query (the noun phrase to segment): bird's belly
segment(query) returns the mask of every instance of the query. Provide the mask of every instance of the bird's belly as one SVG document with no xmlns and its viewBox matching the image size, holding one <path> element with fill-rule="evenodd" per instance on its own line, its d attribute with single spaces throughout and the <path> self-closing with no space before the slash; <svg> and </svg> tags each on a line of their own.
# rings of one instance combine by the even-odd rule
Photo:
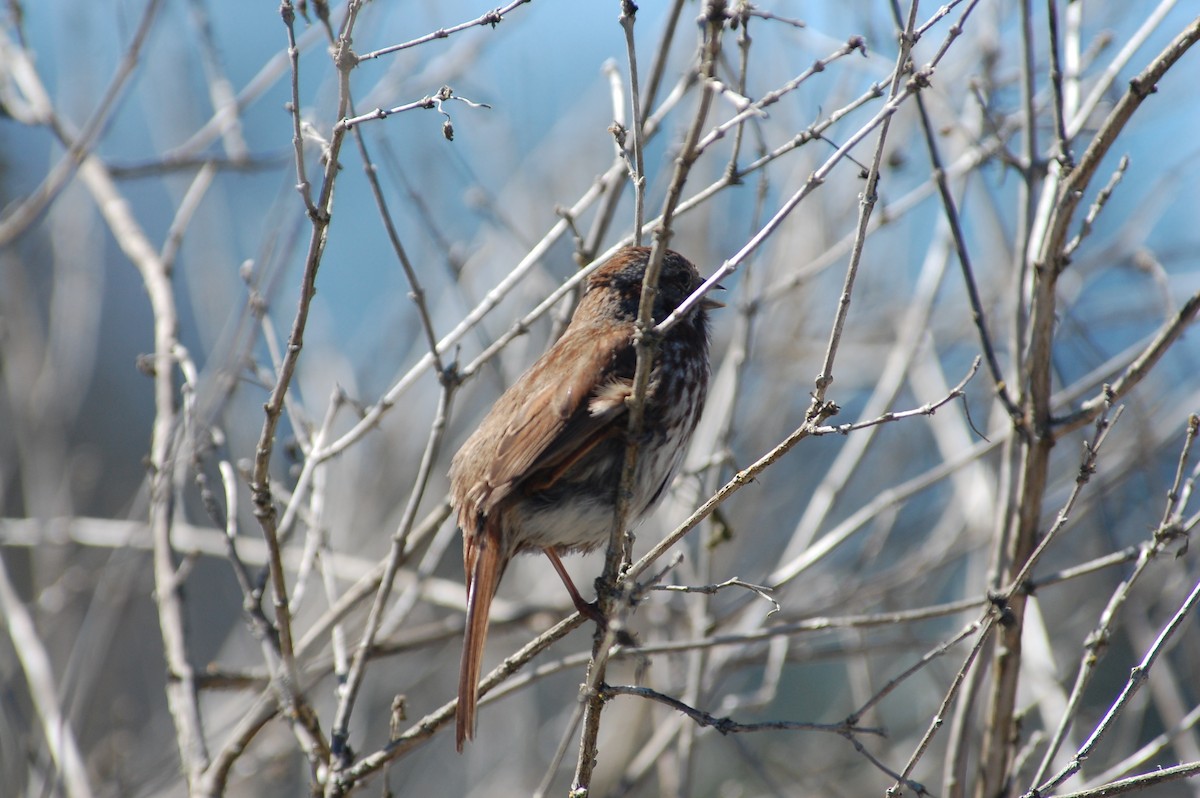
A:
<svg viewBox="0 0 1200 798">
<path fill-rule="evenodd" d="M 521 550 L 539 550 L 545 548 L 569 551 L 589 551 L 607 543 L 614 516 L 614 507 L 611 500 L 600 500 L 596 497 L 585 495 L 567 501 L 549 502 L 540 502 L 535 497 L 521 503 L 516 509 L 520 517 L 518 523 L 522 532 L 520 544 Z"/>
</svg>

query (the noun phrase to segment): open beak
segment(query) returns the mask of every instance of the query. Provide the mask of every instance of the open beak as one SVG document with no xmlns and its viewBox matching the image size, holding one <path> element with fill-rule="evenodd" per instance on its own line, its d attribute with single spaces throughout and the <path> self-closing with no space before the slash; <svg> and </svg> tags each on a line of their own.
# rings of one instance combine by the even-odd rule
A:
<svg viewBox="0 0 1200 798">
<path fill-rule="evenodd" d="M 709 310 L 726 307 L 726 303 L 711 298 L 711 294 L 706 296 L 701 300 L 700 307 L 705 310 Z M 724 286 L 718 284 L 712 287 L 717 290 L 726 290 Z"/>
</svg>

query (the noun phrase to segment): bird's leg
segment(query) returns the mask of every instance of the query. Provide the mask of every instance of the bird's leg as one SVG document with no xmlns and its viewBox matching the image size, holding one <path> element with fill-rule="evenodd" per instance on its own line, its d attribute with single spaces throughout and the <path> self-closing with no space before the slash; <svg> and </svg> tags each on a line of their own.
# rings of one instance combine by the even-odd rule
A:
<svg viewBox="0 0 1200 798">
<path fill-rule="evenodd" d="M 602 627 L 607 626 L 607 621 L 600 612 L 598 606 L 595 602 L 588 602 L 583 599 L 565 568 L 561 560 L 553 548 L 547 547 L 543 550 L 559 576 L 571 597 L 576 610 L 586 617 Z"/>
</svg>

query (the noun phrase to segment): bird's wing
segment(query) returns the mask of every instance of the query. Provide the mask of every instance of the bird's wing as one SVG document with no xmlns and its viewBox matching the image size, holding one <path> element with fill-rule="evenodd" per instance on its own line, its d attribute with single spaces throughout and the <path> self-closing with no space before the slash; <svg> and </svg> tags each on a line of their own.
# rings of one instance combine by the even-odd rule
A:
<svg viewBox="0 0 1200 798">
<path fill-rule="evenodd" d="M 485 479 L 492 490 L 487 502 L 493 505 L 509 493 L 517 483 L 537 473 L 537 487 L 549 487 L 559 475 L 609 436 L 621 430 L 616 421 L 624 416 L 635 364 L 632 325 L 610 325 L 607 330 L 585 329 L 572 330 L 555 344 L 531 369 L 527 375 L 497 403 L 496 413 L 506 404 L 511 420 L 501 437 Z"/>
</svg>

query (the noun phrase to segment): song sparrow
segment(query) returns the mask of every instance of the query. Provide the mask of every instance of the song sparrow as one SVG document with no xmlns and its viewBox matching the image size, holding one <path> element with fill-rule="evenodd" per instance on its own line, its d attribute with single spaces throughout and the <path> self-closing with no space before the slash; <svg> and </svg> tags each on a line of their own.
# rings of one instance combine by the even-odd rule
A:
<svg viewBox="0 0 1200 798">
<path fill-rule="evenodd" d="M 506 565 L 517 553 L 542 551 L 548 556 L 580 610 L 594 617 L 596 611 L 581 598 L 562 565 L 559 554 L 595 549 L 609 541 L 626 444 L 626 400 L 631 394 L 636 362 L 634 333 L 643 279 L 650 252 L 648 247 L 625 247 L 592 274 L 571 321 L 560 339 L 499 398 L 487 416 L 454 457 L 450 469 L 451 497 L 463 535 L 467 609 L 456 718 L 457 750 L 474 734 L 478 683 L 491 603 Z M 656 352 L 645 404 L 645 421 L 629 510 L 631 522 L 644 516 L 661 497 L 682 459 L 704 404 L 709 376 L 707 311 L 723 304 L 706 298 L 665 335 Z M 703 282 L 695 267 L 682 255 L 666 251 L 652 315 L 660 322 Z"/>
</svg>

